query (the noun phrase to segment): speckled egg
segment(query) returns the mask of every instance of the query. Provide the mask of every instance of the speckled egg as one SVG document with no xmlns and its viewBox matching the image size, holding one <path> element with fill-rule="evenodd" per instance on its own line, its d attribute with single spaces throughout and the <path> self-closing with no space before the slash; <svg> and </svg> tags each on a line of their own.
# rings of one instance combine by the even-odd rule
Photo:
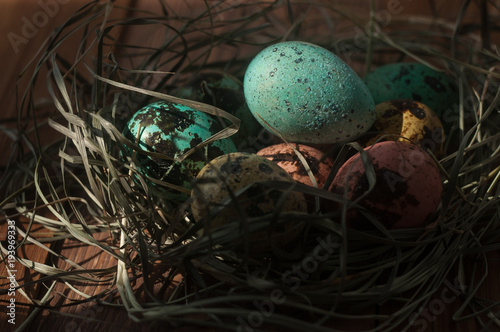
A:
<svg viewBox="0 0 500 332">
<path fill-rule="evenodd" d="M 129 121 L 123 132 L 124 136 L 133 142 L 137 143 L 144 151 L 160 153 L 172 158 L 176 158 L 187 152 L 213 135 L 223 129 L 219 121 L 204 112 L 179 104 L 164 101 L 160 101 L 149 105 L 137 111 Z M 226 153 L 237 151 L 230 137 L 210 143 L 197 149 L 184 160 L 175 162 L 171 160 L 156 158 L 137 153 L 135 157 L 135 162 L 140 172 L 147 176 L 190 190 L 190 183 L 209 160 Z M 173 189 L 163 188 L 153 184 L 152 188 L 170 198 L 186 197 Z"/>
<path fill-rule="evenodd" d="M 347 192 L 347 198 L 352 201 L 367 193 L 360 201 L 360 205 L 370 212 L 388 229 L 410 228 L 424 226 L 434 214 L 441 200 L 442 184 L 439 170 L 431 157 L 419 147 L 413 143 L 392 141 L 384 141 L 373 145 L 364 149 L 373 165 L 375 182 L 373 189 L 369 193 L 369 183 L 365 168 L 359 153 L 351 157 L 339 170 L 333 181 L 330 191 L 343 195 Z M 355 211 L 351 210 L 348 214 L 348 222 L 351 227 L 362 229 L 371 228 L 371 222 Z"/>
<path fill-rule="evenodd" d="M 281 211 L 293 211 L 304 212 L 307 208 L 305 198 L 302 193 L 294 191 L 290 192 L 285 200 L 281 202 L 284 191 L 258 182 L 273 180 L 283 181 L 293 183 L 292 177 L 281 168 L 264 157 L 249 153 L 237 152 L 215 158 L 200 171 L 193 186 L 191 208 L 194 219 L 199 222 L 212 208 L 224 206 L 221 210 L 217 212 L 214 218 L 207 221 L 204 229 L 214 229 L 229 223 L 242 222 L 241 213 L 247 218 L 260 217 L 270 213 L 276 213 L 278 202 L 282 203 Z M 271 240 L 277 245 L 283 245 L 291 241 L 299 234 L 303 227 L 302 223 L 291 222 L 278 227 L 272 231 L 267 230 L 255 233 L 250 239 L 259 245 L 253 248 L 259 252 L 264 247 L 268 248 Z M 231 199 L 231 194 L 238 195 L 235 200 Z"/>
<path fill-rule="evenodd" d="M 231 138 L 240 151 L 257 137 L 262 129 L 260 123 L 253 117 L 246 104 L 243 89 L 243 85 L 241 81 L 235 77 L 225 73 L 217 72 L 204 72 L 196 76 L 194 80 L 186 85 L 171 91 L 171 94 L 181 98 L 198 101 L 215 106 L 235 116 L 241 120 L 241 124 L 239 130 Z"/>
<path fill-rule="evenodd" d="M 256 55 L 247 68 L 244 79 L 244 93 L 248 107 L 257 120 L 265 127 L 275 130 L 289 142 L 328 144 L 350 140 L 368 130 L 375 120 L 375 105 L 369 91 L 363 82 L 349 66 L 333 53 L 319 46 L 307 42 L 289 41 L 269 46 Z"/>
<path fill-rule="evenodd" d="M 182 98 L 196 100 L 219 107 L 224 106 L 225 110 L 229 111 L 233 111 L 240 107 L 244 102 L 243 87 L 241 82 L 235 77 L 225 73 L 219 72 L 211 72 L 203 72 L 196 75 L 185 85 L 170 92 L 171 93 Z"/>
<path fill-rule="evenodd" d="M 458 104 L 458 88 L 453 78 L 442 72 L 436 71 L 421 63 L 394 63 L 381 66 L 366 75 L 364 80 L 373 97 L 375 104 L 394 99 L 411 99 L 423 103 L 433 110 L 442 119 L 446 111 L 453 110 Z"/>
<path fill-rule="evenodd" d="M 404 99 L 398 99 L 379 103 L 376 107 L 377 117 L 372 129 L 378 133 L 375 136 L 371 137 L 365 145 L 368 146 L 380 140 L 393 140 L 404 141 L 407 139 L 421 146 L 424 150 L 428 149 L 438 156 L 441 154 L 443 147 L 445 137 L 443 127 L 440 120 L 434 112 L 428 107 L 420 102 Z"/>
<path fill-rule="evenodd" d="M 306 167 L 293 148 L 294 148 L 304 157 L 306 164 L 310 169 L 318 188 L 322 188 L 333 165 L 333 160 L 325 155 L 323 152 L 313 147 L 301 144 L 290 144 L 283 143 L 281 144 L 272 145 L 258 151 L 257 154 L 270 160 L 290 174 L 294 180 L 311 186 L 315 186 L 312 181 L 306 169 Z"/>
</svg>

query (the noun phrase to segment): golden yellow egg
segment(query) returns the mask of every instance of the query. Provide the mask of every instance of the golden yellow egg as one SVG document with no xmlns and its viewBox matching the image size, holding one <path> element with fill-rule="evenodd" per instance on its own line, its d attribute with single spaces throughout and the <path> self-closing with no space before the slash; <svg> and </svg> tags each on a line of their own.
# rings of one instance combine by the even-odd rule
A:
<svg viewBox="0 0 500 332">
<path fill-rule="evenodd" d="M 444 141 L 444 132 L 442 124 L 440 120 L 432 109 L 421 103 L 413 100 L 403 99 L 396 99 L 380 103 L 376 107 L 376 119 L 372 129 L 377 132 L 374 136 L 370 137 L 365 146 L 371 145 L 378 141 L 382 141 L 386 140 L 393 141 L 403 141 L 410 140 L 424 149 L 429 149 L 438 157 L 442 152 Z"/>
</svg>

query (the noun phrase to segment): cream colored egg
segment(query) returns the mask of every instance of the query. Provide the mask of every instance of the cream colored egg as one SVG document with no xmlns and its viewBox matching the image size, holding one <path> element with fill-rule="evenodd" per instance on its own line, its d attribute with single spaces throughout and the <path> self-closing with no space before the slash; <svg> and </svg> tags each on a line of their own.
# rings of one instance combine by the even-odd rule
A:
<svg viewBox="0 0 500 332">
<path fill-rule="evenodd" d="M 283 182 L 289 182 L 292 187 L 296 183 L 290 175 L 277 165 L 265 158 L 251 153 L 236 152 L 217 157 L 204 167 L 199 173 L 193 186 L 191 210 L 196 221 L 205 223 L 204 227 L 205 231 L 215 229 L 229 223 L 246 222 L 251 222 L 252 218 L 259 217 L 278 212 L 288 212 L 292 211 L 303 212 L 307 210 L 306 200 L 302 193 L 295 191 L 286 192 L 282 190 L 262 183 L 271 180 Z M 254 233 L 248 238 L 252 243 L 252 249 L 256 252 L 261 252 L 269 249 L 273 246 L 283 246 L 297 237 L 303 228 L 303 223 L 292 222 L 278 225 L 274 225 L 270 222 L 269 229 Z M 214 211 L 219 209 L 212 218 L 210 211 Z M 240 231 L 246 227 L 240 227 Z"/>
</svg>

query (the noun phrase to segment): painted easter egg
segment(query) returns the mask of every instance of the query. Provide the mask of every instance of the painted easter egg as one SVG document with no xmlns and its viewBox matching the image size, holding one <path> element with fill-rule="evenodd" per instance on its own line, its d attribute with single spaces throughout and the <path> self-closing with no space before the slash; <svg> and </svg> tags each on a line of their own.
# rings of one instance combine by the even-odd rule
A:
<svg viewBox="0 0 500 332">
<path fill-rule="evenodd" d="M 192 190 L 192 200 L 191 208 L 194 219 L 198 222 L 206 218 L 204 230 L 212 230 L 227 224 L 240 222 L 278 212 L 305 212 L 307 207 L 304 195 L 296 191 L 286 192 L 286 190 L 265 185 L 262 181 L 276 180 L 294 184 L 292 177 L 281 168 L 266 158 L 251 153 L 237 152 L 215 158 L 202 169 L 197 177 Z M 270 223 L 271 230 L 265 230 L 254 233 L 250 240 L 254 243 L 253 251 L 260 252 L 270 248 L 270 241 L 279 246 L 287 244 L 299 235 L 303 227 L 303 223 L 290 222 L 285 224 L 273 227 Z M 219 209 L 211 219 L 210 214 L 213 209 Z"/>
<path fill-rule="evenodd" d="M 244 82 L 244 93 L 248 107 L 258 121 L 272 132 L 276 132 L 289 142 L 301 143 L 328 144 L 350 140 L 367 131 L 375 121 L 375 105 L 369 91 L 363 82 L 349 66 L 333 53 L 319 46 L 310 43 L 295 41 L 288 41 L 271 45 L 263 50 L 253 58 L 245 73 Z"/>
<path fill-rule="evenodd" d="M 291 175 L 294 180 L 311 186 L 315 186 L 322 188 L 333 165 L 333 160 L 325 155 L 323 152 L 313 147 L 301 144 L 290 144 L 282 143 L 269 146 L 258 151 L 257 155 L 263 156 L 272 161 Z M 310 175 L 306 167 L 309 168 L 311 175 L 314 177 L 316 185 L 313 185 Z M 304 157 L 304 163 L 294 149 Z"/>
<path fill-rule="evenodd" d="M 365 166 L 359 152 L 348 159 L 338 172 L 334 179 L 330 190 L 335 193 L 346 196 L 351 202 L 360 199 L 359 204 L 370 213 L 375 216 L 382 225 L 389 229 L 421 227 L 425 225 L 435 213 L 441 199 L 442 184 L 439 170 L 432 158 L 423 150 L 413 143 L 392 141 L 384 141 L 363 149 L 368 156 L 374 172 L 372 173 L 375 183 L 371 190 Z M 368 228 L 372 225 L 362 214 L 351 210 L 348 216 L 348 222 L 351 227 L 363 229 Z"/>
<path fill-rule="evenodd" d="M 417 101 L 402 99 L 398 99 L 379 103 L 376 107 L 377 116 L 372 129 L 377 133 L 370 138 L 364 146 L 368 146 L 380 140 L 392 140 L 403 141 L 408 140 L 420 146 L 425 150 L 428 149 L 438 156 L 442 153 L 445 137 L 443 127 L 440 120 L 434 112 L 427 106 Z"/>
<path fill-rule="evenodd" d="M 390 100 L 397 99 L 409 99 L 420 102 L 426 105 L 436 113 L 438 117 L 442 118 L 446 112 L 453 111 L 458 104 L 458 88 L 454 79 L 445 73 L 434 70 L 424 64 L 413 62 L 404 62 L 385 65 L 378 67 L 364 77 L 364 80 L 376 104 Z"/>
<path fill-rule="evenodd" d="M 243 89 L 243 84 L 240 80 L 233 76 L 225 73 L 217 72 L 205 72 L 199 74 L 190 82 L 186 85 L 172 91 L 171 94 L 181 98 L 198 101 L 215 106 L 239 118 L 241 122 L 239 130 L 231 138 L 240 151 L 246 147 L 257 138 L 263 128 L 257 120 L 253 117 L 246 104 Z"/>
<path fill-rule="evenodd" d="M 122 134 L 131 141 L 136 143 L 144 151 L 160 153 L 170 158 L 177 158 L 190 151 L 192 152 L 182 161 L 176 161 L 149 156 L 139 153 L 135 154 L 135 163 L 139 171 L 148 177 L 190 190 L 190 183 L 209 160 L 227 153 L 236 151 L 236 147 L 230 138 L 222 139 L 200 146 L 202 142 L 223 129 L 219 120 L 201 111 L 179 104 L 164 101 L 160 101 L 151 104 L 137 111 L 128 122 Z M 186 197 L 172 188 L 161 187 L 150 181 L 151 188 L 167 197 Z"/>
</svg>

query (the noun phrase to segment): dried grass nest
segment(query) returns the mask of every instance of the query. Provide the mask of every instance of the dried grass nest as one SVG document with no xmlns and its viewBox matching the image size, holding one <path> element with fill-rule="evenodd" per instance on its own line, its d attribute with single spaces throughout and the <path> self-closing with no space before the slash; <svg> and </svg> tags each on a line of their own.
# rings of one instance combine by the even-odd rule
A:
<svg viewBox="0 0 500 332">
<path fill-rule="evenodd" d="M 49 245 L 69 238 L 97 248 L 116 259 L 116 265 L 96 273 L 70 261 L 72 272 L 20 257 L 18 262 L 38 274 L 67 285 L 72 295 L 110 305 L 105 295 L 120 295 L 114 303 L 125 307 L 131 319 L 138 322 L 211 327 L 217 329 L 274 329 L 328 331 L 340 321 L 345 325 L 374 320 L 373 331 L 408 328 L 449 275 L 458 277 L 464 302 L 454 316 L 458 320 L 473 316 L 481 323 L 496 305 L 480 298 L 475 293 L 486 277 L 477 278 L 473 267 L 487 264 L 487 253 L 499 248 L 500 159 L 498 50 L 478 37 L 486 29 L 499 29 L 495 25 L 464 28 L 461 24 L 467 4 L 454 23 L 430 17 L 393 17 L 390 24 L 382 24 L 372 1 L 369 16 L 359 17 L 353 11 L 326 1 L 206 2 L 188 18 L 177 14 L 164 1 L 158 0 L 160 11 L 154 13 L 97 1 L 90 2 L 53 33 L 24 75 L 31 75 L 30 86 L 20 94 L 18 129 L 7 131 L 15 143 L 0 186 L 7 195 L 0 206 L 6 213 L 4 220 L 21 215 L 44 227 L 52 235 L 41 239 L 37 234 L 23 233 L 22 246 L 37 246 L 52 256 Z M 200 226 L 190 222 L 189 201 L 179 202 L 153 196 L 146 185 L 129 180 L 135 171 L 133 163 L 120 157 L 125 145 L 134 148 L 121 134 L 125 121 L 140 107 L 159 99 L 175 101 L 224 116 L 225 112 L 210 105 L 173 97 L 167 93 L 208 69 L 241 77 L 250 59 L 265 46 L 283 40 L 306 40 L 334 51 L 361 73 L 389 61 L 417 61 L 452 74 L 460 88 L 460 103 L 455 110 L 453 134 L 447 135 L 446 154 L 438 161 L 444 181 L 443 199 L 432 223 L 423 229 L 358 231 L 346 229 L 345 220 L 334 222 L 329 214 L 288 214 L 278 217 L 277 224 L 298 218 L 309 223 L 295 250 L 258 257 L 232 250 L 231 244 L 241 236 L 230 228 L 218 229 L 203 237 L 196 236 Z M 52 115 L 40 119 L 32 88 L 44 84 L 51 96 Z M 348 142 L 330 151 L 337 169 L 356 145 Z M 115 30 L 125 27 L 128 33 L 146 36 L 155 33 L 154 44 L 140 40 L 124 42 Z M 82 38 L 71 59 L 57 52 L 74 35 Z M 80 293 L 81 284 L 96 285 L 113 280 L 99 295 Z M 298 187 L 321 200 L 339 200 L 321 189 Z M 138 280 L 143 280 L 149 297 L 140 300 L 131 287 Z M 45 144 L 41 133 L 47 126 L 62 135 L 56 140 Z M 237 120 L 221 134 L 230 135 L 240 126 Z M 50 306 L 51 286 L 39 305 Z M 255 222 L 255 229 L 264 228 L 269 221 L 264 218 Z M 104 241 L 95 240 L 100 231 L 113 235 Z M 471 267 L 464 263 L 471 256 L 476 263 Z M 42 69 L 48 69 L 48 76 L 38 76 Z"/>
</svg>

